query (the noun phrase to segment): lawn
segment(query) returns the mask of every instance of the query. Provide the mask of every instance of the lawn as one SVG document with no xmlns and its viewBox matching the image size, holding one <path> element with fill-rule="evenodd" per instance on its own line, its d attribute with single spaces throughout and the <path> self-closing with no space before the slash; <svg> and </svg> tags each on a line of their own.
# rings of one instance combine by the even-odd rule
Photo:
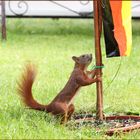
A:
<svg viewBox="0 0 140 140">
<path fill-rule="evenodd" d="M 77 19 L 62 19 L 58 20 L 46 19 L 7 19 L 7 33 L 8 37 L 7 41 L 0 44 L 0 139 L 30 139 L 61 139 L 59 138 L 68 139 L 81 139 L 90 138 L 95 139 L 108 138 L 123 138 L 136 139 L 140 138 L 140 131 L 134 131 L 133 133 L 129 133 L 125 135 L 109 137 L 105 136 L 103 132 L 96 132 L 94 128 L 86 127 L 84 126 L 77 129 L 73 129 L 70 127 L 59 125 L 58 121 L 50 115 L 45 113 L 27 109 L 25 107 L 21 102 L 17 94 L 17 81 L 19 80 L 25 64 L 29 61 L 31 61 L 37 66 L 38 74 L 33 87 L 34 98 L 44 105 L 50 102 L 64 86 L 73 68 L 74 63 L 71 58 L 74 55 L 78 55 L 86 53 L 94 53 L 93 30 L 93 22 L 91 19 L 87 20 Z M 102 38 L 102 46 L 103 62 L 105 66 L 103 71 L 104 89 L 104 112 L 106 115 L 117 114 L 124 114 L 128 112 L 140 113 L 140 56 L 140 51 L 139 47 L 140 43 L 140 21 L 133 21 L 133 45 L 130 57 L 116 58 L 107 59 L 105 54 L 104 42 Z M 75 99 L 76 112 L 85 111 L 90 111 L 95 113 L 96 105 L 96 95 L 95 84 L 82 88 L 79 94 Z M 121 61 L 121 66 L 115 80 L 110 84 L 120 65 Z M 94 65 L 94 58 L 92 65 Z"/>
</svg>

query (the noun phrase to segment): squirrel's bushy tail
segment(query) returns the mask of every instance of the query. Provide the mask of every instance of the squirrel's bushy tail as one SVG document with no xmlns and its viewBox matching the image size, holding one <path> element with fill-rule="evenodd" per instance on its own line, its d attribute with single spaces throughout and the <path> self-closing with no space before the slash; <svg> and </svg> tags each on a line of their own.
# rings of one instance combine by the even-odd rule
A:
<svg viewBox="0 0 140 140">
<path fill-rule="evenodd" d="M 38 110 L 47 111 L 47 105 L 42 105 L 38 103 L 38 102 L 34 100 L 32 93 L 32 86 L 34 82 L 36 75 L 36 70 L 34 66 L 35 65 L 29 64 L 27 64 L 25 68 L 25 70 L 22 76 L 22 78 L 20 82 L 18 84 L 18 92 L 20 96 L 25 104 L 26 105 L 30 108 Z"/>
</svg>

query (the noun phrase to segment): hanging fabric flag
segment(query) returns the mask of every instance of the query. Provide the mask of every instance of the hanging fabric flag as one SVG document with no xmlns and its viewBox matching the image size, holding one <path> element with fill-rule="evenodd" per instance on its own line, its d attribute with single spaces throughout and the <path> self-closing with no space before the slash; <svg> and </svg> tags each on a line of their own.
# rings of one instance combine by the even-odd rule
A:
<svg viewBox="0 0 140 140">
<path fill-rule="evenodd" d="M 124 56 L 128 56 L 130 53 L 132 42 L 132 34 L 131 15 L 131 1 L 117 0 L 102 0 L 102 7 L 103 20 L 104 36 L 105 40 L 106 52 L 107 57 Z"/>
</svg>

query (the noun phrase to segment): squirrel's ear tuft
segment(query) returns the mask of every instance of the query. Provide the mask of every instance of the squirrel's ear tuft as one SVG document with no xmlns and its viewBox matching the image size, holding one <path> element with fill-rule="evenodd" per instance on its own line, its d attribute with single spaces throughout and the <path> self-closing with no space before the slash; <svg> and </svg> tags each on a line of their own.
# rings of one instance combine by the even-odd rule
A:
<svg viewBox="0 0 140 140">
<path fill-rule="evenodd" d="M 76 62 L 78 62 L 78 58 L 75 56 L 73 56 L 72 59 Z"/>
<path fill-rule="evenodd" d="M 77 58 L 78 57 L 74 56 L 72 58 L 75 62 Z"/>
</svg>

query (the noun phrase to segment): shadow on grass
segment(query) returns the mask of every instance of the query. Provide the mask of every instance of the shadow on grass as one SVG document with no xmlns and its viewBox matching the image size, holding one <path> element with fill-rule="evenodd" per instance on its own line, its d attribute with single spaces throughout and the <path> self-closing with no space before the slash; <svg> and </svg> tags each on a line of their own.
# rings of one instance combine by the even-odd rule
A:
<svg viewBox="0 0 140 140">
<path fill-rule="evenodd" d="M 61 36 L 70 35 L 74 35 L 93 36 L 93 20 L 89 19 L 88 20 L 82 19 L 61 19 L 57 20 L 47 19 L 26 19 L 22 18 L 24 19 L 8 19 L 7 26 L 8 32 L 13 33 L 11 34 L 15 34 L 32 35 L 30 34 L 39 35 L 43 35 L 52 36 L 57 35 Z"/>
</svg>

